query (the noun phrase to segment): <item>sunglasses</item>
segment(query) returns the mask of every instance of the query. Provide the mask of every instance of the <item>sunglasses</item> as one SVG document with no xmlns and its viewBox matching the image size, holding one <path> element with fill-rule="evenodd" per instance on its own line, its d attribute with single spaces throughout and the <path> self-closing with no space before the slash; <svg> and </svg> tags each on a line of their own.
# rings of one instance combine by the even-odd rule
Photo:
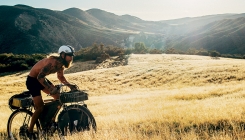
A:
<svg viewBox="0 0 245 140">
<path fill-rule="evenodd" d="M 72 53 L 66 53 L 67 56 L 74 56 L 74 54 Z"/>
</svg>

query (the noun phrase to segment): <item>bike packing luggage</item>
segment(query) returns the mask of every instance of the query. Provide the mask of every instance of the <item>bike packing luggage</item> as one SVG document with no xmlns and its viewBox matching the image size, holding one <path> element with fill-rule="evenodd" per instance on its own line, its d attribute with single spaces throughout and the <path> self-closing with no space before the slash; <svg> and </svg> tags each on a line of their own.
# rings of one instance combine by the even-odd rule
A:
<svg viewBox="0 0 245 140">
<path fill-rule="evenodd" d="M 79 90 L 75 91 L 65 92 L 60 95 L 60 101 L 63 103 L 80 102 L 81 101 L 88 100 L 88 95 L 85 91 L 81 90 Z"/>
<path fill-rule="evenodd" d="M 54 121 L 56 114 L 59 110 L 61 106 L 61 102 L 60 104 L 59 100 L 57 100 L 55 101 L 49 102 L 44 104 L 44 107 L 42 112 L 39 117 L 39 118 L 42 128 L 43 129 L 47 128 L 50 123 L 53 120 Z"/>
<path fill-rule="evenodd" d="M 30 107 L 33 103 L 31 95 L 29 92 L 30 91 L 25 91 L 25 92 L 18 94 L 13 95 L 9 100 L 9 107 L 12 109 L 26 108 Z"/>
</svg>

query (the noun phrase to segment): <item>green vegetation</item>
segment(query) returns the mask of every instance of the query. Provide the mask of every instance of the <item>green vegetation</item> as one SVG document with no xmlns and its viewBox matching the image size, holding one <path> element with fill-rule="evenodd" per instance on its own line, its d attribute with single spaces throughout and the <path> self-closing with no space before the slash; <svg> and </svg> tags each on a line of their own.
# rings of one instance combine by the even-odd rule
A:
<svg viewBox="0 0 245 140">
<path fill-rule="evenodd" d="M 147 48 L 144 43 L 140 42 L 139 43 L 135 43 L 135 47 L 134 50 L 135 52 L 133 53 L 146 53 L 148 51 Z"/>
<path fill-rule="evenodd" d="M 85 48 L 83 48 L 76 52 L 76 56 L 74 57 L 74 61 L 80 61 L 95 60 L 99 57 L 102 57 L 103 55 L 114 56 L 121 56 L 125 54 L 138 53 L 153 53 L 157 54 L 162 53 L 162 51 L 155 49 L 152 50 L 147 48 L 144 44 L 145 43 L 136 43 L 134 49 L 126 49 L 119 47 L 111 45 L 105 46 L 102 44 L 98 44 L 94 43 L 93 45 Z M 9 72 L 16 72 L 30 69 L 35 63 L 44 58 L 48 56 L 45 54 L 31 54 L 33 55 L 27 54 L 20 54 L 6 53 L 2 53 L 4 54 L 0 54 L 0 73 Z"/>
<path fill-rule="evenodd" d="M 76 57 L 74 57 L 74 61 L 82 61 L 91 60 L 95 60 L 98 58 L 96 57 L 101 57 L 101 55 L 107 54 L 110 56 L 118 56 L 130 54 L 134 53 L 137 54 L 144 54 L 148 53 L 153 54 L 159 54 L 163 53 L 163 50 L 160 50 L 155 48 L 151 49 L 148 47 L 142 42 L 137 42 L 136 44 L 135 42 L 134 48 L 124 48 L 111 45 L 105 46 L 102 44 L 99 45 L 97 44 L 96 43 L 91 46 L 84 48 L 83 48 L 76 52 Z"/>
<path fill-rule="evenodd" d="M 219 57 L 220 55 L 220 53 L 216 51 L 211 51 L 210 54 L 211 57 Z"/>
<path fill-rule="evenodd" d="M 108 54 L 110 56 L 118 56 L 124 54 L 125 50 L 122 48 L 114 46 L 113 45 L 105 46 L 102 44 L 99 45 L 95 43 L 91 46 L 84 48 L 83 48 L 76 52 L 76 56 L 74 57 L 74 61 L 80 61 L 95 60 L 98 58 L 96 57 L 101 57 L 101 55 Z"/>
<path fill-rule="evenodd" d="M 197 55 L 208 56 L 216 58 L 219 57 L 223 57 L 241 59 L 245 59 L 245 55 L 237 54 L 220 54 L 217 50 L 209 51 L 203 49 L 199 50 L 193 49 L 189 49 L 185 52 L 186 51 L 181 51 L 174 48 L 169 48 L 165 50 L 162 50 L 154 48 L 150 48 L 146 46 L 143 42 L 136 42 L 133 48 L 123 48 L 111 45 L 105 46 L 103 44 L 99 44 L 99 45 L 95 43 L 91 46 L 84 48 L 83 48 L 76 52 L 76 56 L 74 57 L 74 61 L 80 61 L 97 60 L 97 58 L 106 56 L 110 57 L 111 56 L 121 56 L 134 53 L 135 54 L 159 54 L 163 53 L 170 54 L 178 54 Z M 35 64 L 35 63 L 44 58 L 48 56 L 44 54 L 31 54 L 33 55 L 25 54 L 24 54 L 2 53 L 4 54 L 0 54 L 0 73 L 9 72 L 19 72 L 17 71 L 27 70 Z"/>
<path fill-rule="evenodd" d="M 42 54 L 34 54 L 30 55 L 26 54 L 18 54 L 6 53 L 2 53 L 4 54 L 0 54 L 0 73 L 7 72 L 14 72 L 19 71 L 26 70 L 33 66 L 36 62 L 46 57 L 46 55 Z"/>
<path fill-rule="evenodd" d="M 163 53 L 170 54 L 180 54 L 195 55 L 207 56 L 214 57 L 221 57 L 232 58 L 241 59 L 245 59 L 245 55 L 239 54 L 222 54 L 219 52 L 215 50 L 209 51 L 203 49 L 199 50 L 195 49 L 189 49 L 186 51 L 181 51 L 177 49 L 173 48 L 169 48 L 165 50 L 164 49 Z"/>
<path fill-rule="evenodd" d="M 159 54 L 164 53 L 164 51 L 160 49 L 154 48 L 150 48 L 146 46 L 143 42 L 136 42 L 134 46 L 134 48 L 128 48 L 124 50 L 124 54 L 132 54 L 130 53 L 139 54 L 148 54 L 146 53 L 155 54 Z"/>
</svg>

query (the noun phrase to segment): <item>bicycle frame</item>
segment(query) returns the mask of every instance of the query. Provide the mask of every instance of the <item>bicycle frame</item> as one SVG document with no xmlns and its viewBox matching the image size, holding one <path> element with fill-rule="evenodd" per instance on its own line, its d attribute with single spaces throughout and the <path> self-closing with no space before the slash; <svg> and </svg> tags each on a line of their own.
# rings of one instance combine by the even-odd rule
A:
<svg viewBox="0 0 245 140">
<path fill-rule="evenodd" d="M 62 112 L 59 113 L 59 112 L 62 108 L 64 112 L 65 111 L 69 110 L 70 107 L 74 108 L 78 108 L 78 109 L 83 106 L 87 107 L 85 103 L 82 101 L 83 102 L 75 103 L 69 103 L 69 106 L 68 103 L 61 103 L 60 105 L 52 117 L 52 119 L 50 120 L 43 120 L 46 122 L 42 122 L 39 118 L 39 121 L 42 127 L 41 130 L 44 136 L 46 134 L 50 136 L 51 135 L 56 132 L 57 129 L 59 136 L 62 132 L 62 135 L 66 135 L 68 134 L 64 134 L 62 130 L 59 130 L 58 121 L 55 121 L 57 115 L 61 115 Z M 44 127 L 43 128 L 42 123 L 46 123 L 46 126 Z M 51 101 L 54 102 L 58 102 L 56 101 Z M 41 114 L 44 113 L 43 111 Z M 46 115 L 48 115 L 47 113 Z"/>
</svg>

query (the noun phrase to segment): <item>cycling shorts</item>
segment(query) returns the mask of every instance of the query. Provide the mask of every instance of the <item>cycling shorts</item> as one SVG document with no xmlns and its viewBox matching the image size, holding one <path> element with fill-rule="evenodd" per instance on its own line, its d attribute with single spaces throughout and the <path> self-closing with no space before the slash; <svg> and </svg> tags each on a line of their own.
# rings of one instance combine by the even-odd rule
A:
<svg viewBox="0 0 245 140">
<path fill-rule="evenodd" d="M 28 75 L 26 82 L 26 86 L 27 88 L 30 92 L 32 96 L 32 97 L 41 96 L 41 89 L 42 91 L 45 87 L 39 82 L 37 78 L 32 77 Z M 47 81 L 51 86 L 52 84 L 49 80 L 45 78 L 46 82 Z"/>
</svg>

